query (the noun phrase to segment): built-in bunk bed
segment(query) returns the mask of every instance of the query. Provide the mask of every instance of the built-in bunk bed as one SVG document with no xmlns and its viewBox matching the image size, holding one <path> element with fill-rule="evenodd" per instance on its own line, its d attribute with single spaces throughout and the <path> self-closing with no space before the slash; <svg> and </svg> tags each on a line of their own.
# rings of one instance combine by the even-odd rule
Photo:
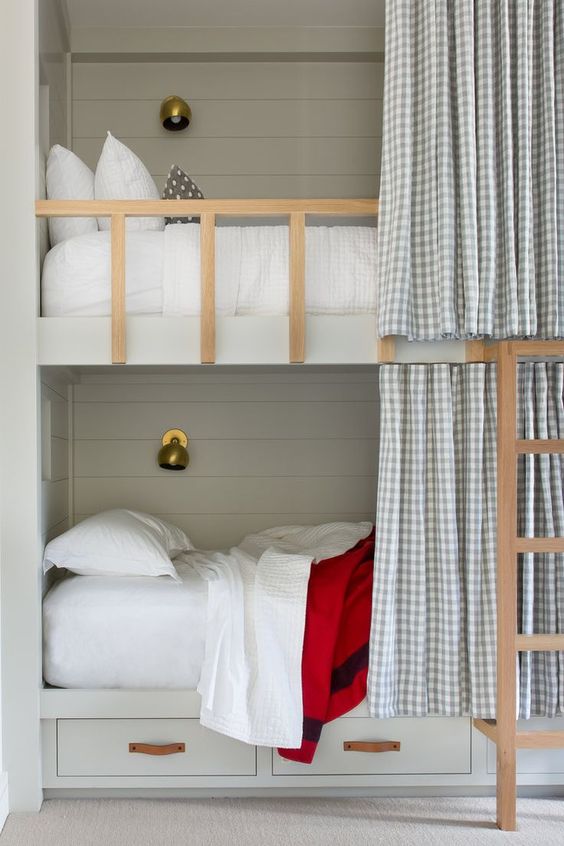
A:
<svg viewBox="0 0 564 846">
<path fill-rule="evenodd" d="M 196 559 L 204 570 L 215 567 L 213 553 L 197 554 L 190 566 L 177 558 L 187 604 L 177 606 L 179 618 L 197 621 L 189 635 L 175 636 L 178 621 L 171 609 L 160 624 L 157 616 L 173 602 L 176 585 L 160 583 L 158 595 L 149 590 L 138 599 L 148 620 L 163 634 L 157 650 L 136 634 L 137 609 L 129 623 L 129 634 L 147 661 L 142 672 L 134 670 L 139 662 L 132 647 L 130 672 L 124 672 L 128 640 L 118 633 L 128 628 L 127 618 L 108 625 L 108 646 L 89 629 L 98 613 L 104 615 L 104 603 L 130 605 L 128 579 L 120 584 L 125 598 L 118 600 L 111 579 L 95 581 L 96 597 L 80 597 L 84 576 L 72 576 L 47 593 L 45 617 L 45 673 L 48 684 L 42 695 L 45 788 L 57 790 L 87 788 L 291 789 L 297 787 L 406 789 L 419 786 L 468 789 L 491 783 L 491 757 L 481 735 L 502 749 L 499 777 L 501 814 L 514 789 L 516 774 L 506 762 L 517 748 L 544 749 L 562 744 L 562 732 L 514 732 L 515 699 L 507 693 L 516 687 L 515 650 L 542 649 L 560 644 L 560 637 L 514 638 L 513 622 L 517 599 L 517 573 L 513 560 L 516 552 L 560 548 L 561 538 L 548 542 L 517 539 L 515 455 L 553 451 L 560 441 L 514 441 L 517 357 L 562 354 L 561 344 L 468 342 L 465 359 L 473 363 L 498 361 L 498 560 L 502 563 L 497 572 L 498 620 L 498 723 L 477 717 L 473 724 L 482 734 L 472 734 L 470 721 L 463 717 L 390 717 L 371 720 L 364 704 L 326 725 L 311 763 L 301 763 L 284 749 L 278 751 L 236 731 L 204 719 L 200 695 L 196 692 L 203 654 L 210 648 L 204 640 L 206 593 L 193 568 Z M 41 317 L 40 322 L 41 363 L 79 365 L 74 377 L 88 389 L 88 364 L 151 364 L 182 365 L 227 363 L 303 364 L 349 365 L 348 379 L 365 379 L 371 402 L 378 402 L 377 371 L 357 366 L 395 360 L 393 339 L 376 340 L 372 302 L 369 315 L 306 316 L 306 215 L 376 215 L 377 200 L 46 201 L 37 202 L 37 216 L 110 217 L 111 314 L 105 317 Z M 169 215 L 200 215 L 199 227 L 193 223 L 201 257 L 199 314 L 188 317 L 127 318 L 126 297 L 127 216 Z M 216 318 L 216 217 L 220 215 L 289 217 L 288 315 Z M 441 344 L 411 346 L 412 357 L 430 361 L 441 355 Z M 377 505 L 377 528 L 386 536 L 389 506 Z M 273 541 L 266 531 L 267 541 L 255 534 L 243 539 L 241 548 Z M 94 641 L 102 652 L 85 660 L 84 644 Z M 75 631 L 77 654 L 66 647 Z M 102 658 L 118 642 L 112 660 Z M 491 716 L 491 705 L 484 706 L 477 711 Z M 381 426 L 390 426 L 392 418 L 384 414 Z M 546 768 L 540 757 L 533 767 Z M 104 385 L 104 368 L 96 378 Z M 380 432 L 381 449 L 388 434 Z M 172 341 L 169 328 L 176 323 Z M 85 339 L 78 347 L 77 334 Z"/>
<path fill-rule="evenodd" d="M 298 523 L 309 522 L 302 510 L 331 511 L 336 521 L 355 516 L 365 521 L 342 524 L 353 539 L 335 548 L 328 544 L 338 569 L 343 573 L 347 557 L 342 555 L 371 534 L 377 458 L 378 362 L 393 359 L 394 340 L 376 338 L 376 199 L 295 200 L 38 200 L 36 216 L 61 220 L 109 220 L 109 231 L 86 234 L 57 244 L 46 253 L 42 277 L 42 315 L 39 318 L 39 354 L 48 396 L 61 380 L 72 385 L 68 403 L 74 446 L 73 512 L 101 508 L 77 491 L 110 458 L 99 441 L 93 464 L 84 456 L 85 439 L 107 438 L 116 422 L 114 401 L 132 396 L 150 403 L 163 399 L 163 414 L 173 389 L 181 402 L 197 396 L 201 380 L 208 381 L 203 394 L 237 408 L 242 397 L 258 400 L 257 421 L 249 431 L 227 411 L 224 428 L 211 424 L 211 438 L 232 426 L 231 437 L 248 438 L 255 430 L 258 443 L 244 449 L 270 510 L 293 511 Z M 172 568 L 180 576 L 181 589 L 174 580 L 116 578 L 69 564 L 74 573 L 60 580 L 49 569 L 44 600 L 43 668 L 46 682 L 42 695 L 43 775 L 45 789 L 55 791 L 98 788 L 243 790 L 407 788 L 432 784 L 444 788 L 473 779 L 471 728 L 468 718 L 370 720 L 364 699 L 367 666 L 367 630 L 357 650 L 365 656 L 353 674 L 359 706 L 347 712 L 346 686 L 338 693 L 335 714 L 344 714 L 310 736 L 301 753 L 293 748 L 278 749 L 271 730 L 261 744 L 255 729 L 240 734 L 203 706 L 200 675 L 210 673 L 210 606 L 203 574 L 219 566 L 225 553 L 190 552 L 191 539 Z M 144 304 L 136 294 L 143 289 L 143 272 L 153 286 L 166 251 L 180 250 L 173 260 L 172 301 L 182 301 L 183 288 L 190 300 L 178 312 L 167 316 L 159 307 L 166 294 L 151 291 Z M 234 556 L 258 546 L 287 543 L 289 531 L 227 535 Z M 161 231 L 127 231 L 130 218 L 198 217 L 198 222 L 169 224 Z M 271 404 L 273 391 L 279 394 L 278 408 L 300 409 L 295 425 L 278 420 L 269 424 L 260 407 Z M 328 450 L 343 449 L 343 460 L 330 459 L 334 469 L 322 469 L 311 438 L 326 435 Z M 123 493 L 93 493 L 99 503 L 136 508 L 144 505 L 140 478 L 132 501 L 123 502 Z M 47 546 L 46 562 L 64 565 L 60 544 L 91 521 L 56 536 Z M 291 453 L 277 454 L 284 433 L 304 441 L 300 470 Z M 278 704 L 287 724 L 301 689 L 294 672 L 284 684 L 294 695 Z M 221 525 L 196 538 L 198 547 L 217 547 L 226 535 Z M 270 720 L 276 723 L 276 695 L 262 682 L 259 711 L 270 701 Z M 301 476 L 326 487 L 314 499 L 300 492 Z M 370 601 L 366 582 L 360 618 L 365 629 L 370 625 Z M 289 599 L 276 603 L 267 591 L 260 596 L 273 618 Z M 244 238 L 248 254 L 235 261 L 231 244 L 233 237 Z M 204 436 L 187 421 L 198 474 L 198 440 Z M 287 492 L 271 491 L 268 475 L 281 473 Z M 285 620 L 284 628 L 299 635 L 300 617 Z M 292 579 L 304 602 L 303 568 Z M 133 439 L 152 429 L 125 423 Z M 278 747 L 296 747 L 296 739 L 284 734 Z M 305 618 L 315 633 L 315 602 Z M 99 427 L 108 399 L 106 436 Z M 308 647 L 317 662 L 324 643 Z M 195 519 L 182 517 L 182 524 L 190 535 Z M 320 411 L 304 415 L 308 397 Z M 433 358 L 435 349 L 419 349 L 420 358 Z M 203 695 L 206 702 L 219 694 L 214 686 Z M 334 531 L 339 522 L 321 526 L 319 532 Z M 86 295 L 81 303 L 77 285 L 85 282 Z M 318 421 L 325 408 L 329 419 L 325 427 Z M 175 484 L 161 469 L 162 482 Z M 236 217 L 235 226 L 217 226 Z M 272 458 L 263 453 L 271 440 Z M 244 514 L 233 525 L 244 526 Z M 277 672 L 289 672 L 283 661 Z"/>
<path fill-rule="evenodd" d="M 498 744 L 499 824 L 513 826 L 517 745 L 525 749 L 521 782 L 530 786 L 561 785 L 562 759 L 539 752 L 529 732 L 515 734 L 515 649 L 555 647 L 561 638 L 515 639 L 515 553 L 544 548 L 544 542 L 516 538 L 514 468 L 516 454 L 560 449 L 561 441 L 514 442 L 515 363 L 518 355 L 562 354 L 560 345 L 468 343 L 468 360 L 478 366 L 466 372 L 446 364 L 413 375 L 394 364 L 377 372 L 381 362 L 394 361 L 390 338 L 378 339 L 374 301 L 352 310 L 308 307 L 307 222 L 319 227 L 320 218 L 376 217 L 378 200 L 106 200 L 38 200 L 36 216 L 106 220 L 94 267 L 102 268 L 104 300 L 100 311 L 66 314 L 68 285 L 80 280 L 86 256 L 53 247 L 44 268 L 44 309 L 31 315 L 33 263 L 22 248 L 13 277 L 28 285 L 23 296 L 14 285 L 9 302 L 26 306 L 25 314 L 14 309 L 15 332 L 6 334 L 22 367 L 13 406 L 21 418 L 10 426 L 3 460 L 14 478 L 13 501 L 5 507 L 9 562 L 3 562 L 4 626 L 11 636 L 3 671 L 18 695 L 5 699 L 6 745 L 18 809 L 39 805 L 36 709 L 38 679 L 38 550 L 90 514 L 123 506 L 172 514 L 182 496 L 187 500 L 180 524 L 206 524 L 195 545 L 205 549 L 232 546 L 282 521 L 267 518 L 292 511 L 298 522 L 350 519 L 355 525 L 374 521 L 382 542 L 375 576 L 384 590 L 396 537 L 391 516 L 401 493 L 422 491 L 424 477 L 413 470 L 428 450 L 439 470 L 459 462 L 473 517 L 483 498 L 492 506 L 492 478 L 477 480 L 478 455 L 471 404 L 464 404 L 465 376 L 470 371 L 488 394 L 489 438 L 492 434 L 492 371 L 485 363 L 498 359 L 498 446 L 497 465 L 498 503 L 498 724 L 491 723 L 491 674 L 478 689 L 486 698 L 476 709 L 448 700 L 453 691 L 468 692 L 450 665 L 444 689 L 435 664 L 435 688 L 446 693 L 440 716 L 430 716 L 422 678 L 423 701 L 390 702 L 385 687 L 391 678 L 392 701 L 398 665 L 408 686 L 423 665 L 412 659 L 429 633 L 412 625 L 413 597 L 404 581 L 406 603 L 399 603 L 400 645 L 412 662 L 399 666 L 394 650 L 393 629 L 373 624 L 395 613 L 395 603 L 374 602 L 372 624 L 382 677 L 368 679 L 370 714 L 365 704 L 326 725 L 312 764 L 295 763 L 261 743 L 243 743 L 200 724 L 201 697 L 188 686 L 198 672 L 160 689 L 119 685 L 77 687 L 63 652 L 46 643 L 45 682 L 40 692 L 43 787 L 52 794 L 130 791 L 163 795 L 259 791 L 410 792 L 424 789 L 447 793 L 492 789 L 495 779 L 494 743 Z M 277 308 L 262 315 L 222 308 L 218 217 L 283 217 L 288 225 L 287 300 L 277 295 Z M 190 224 L 192 259 L 185 272 L 201 287 L 197 306 L 168 315 L 154 304 L 141 315 L 128 305 L 128 272 L 150 233 L 128 231 L 128 220 L 170 215 L 200 216 L 199 224 Z M 173 490 L 179 475 L 154 467 L 155 442 L 166 426 L 183 424 L 151 413 L 162 404 L 168 416 L 193 401 L 186 427 L 191 436 L 191 415 L 197 432 L 192 477 Z M 35 98 L 34 4 L 16 4 L 6 55 L 26 106 Z M 21 198 L 12 179 L 13 215 L 31 216 L 36 187 L 26 168 L 36 152 L 32 114 L 20 109 L 23 153 L 13 152 L 23 186 Z M 47 631 L 69 595 L 70 628 L 88 633 L 88 620 L 71 596 L 81 575 L 54 580 L 49 570 L 45 586 Z M 402 346 L 397 361 L 461 361 L 462 344 L 441 343 Z M 22 568 L 13 527 L 24 513 L 36 518 L 29 491 L 38 489 L 49 529 L 41 538 L 21 539 Z M 411 476 L 399 483 L 403 416 L 413 409 L 426 423 L 409 442 Z M 486 582 L 487 626 L 465 626 L 477 640 L 488 669 L 492 669 L 492 570 Z M 458 626 L 464 615 L 438 591 L 430 593 L 436 618 Z M 471 435 L 454 457 L 441 448 L 453 412 L 461 432 Z M 261 522 L 245 522 L 238 511 L 223 513 L 251 490 Z M 37 364 L 42 384 L 40 480 L 35 460 Z M 199 582 L 187 577 L 182 583 L 196 620 L 203 615 Z M 212 441 L 215 454 L 198 483 L 199 437 Z M 413 521 L 412 561 L 425 568 L 428 549 L 419 540 Z M 457 401 L 437 404 L 438 417 L 425 413 L 431 392 Z M 238 466 L 237 491 L 217 466 Z M 552 731 L 537 743 L 544 748 L 562 743 L 561 733 Z M 291 431 L 296 451 L 285 452 L 279 443 L 286 428 Z M 29 449 L 12 457 L 20 426 Z M 271 481 L 275 468 L 288 489 L 284 499 Z M 151 262 L 164 254 L 164 234 L 157 231 L 155 250 Z M 162 622 L 162 608 L 151 591 L 138 607 L 155 605 Z M 452 553 L 453 535 L 438 530 L 434 533 Z M 249 485 L 240 482 L 246 460 L 255 472 Z M 418 577 L 419 599 L 424 607 L 428 582 Z M 456 565 L 449 574 L 458 590 L 464 580 Z M 185 645 L 192 655 L 206 648 L 201 639 Z M 324 506 L 314 515 L 306 511 L 317 498 Z M 419 497 L 405 496 L 417 517 Z M 551 538 L 546 547 L 562 549 L 562 538 Z M 115 594 L 97 583 L 102 601 Z M 216 504 L 203 515 L 198 499 Z M 382 475 L 382 494 L 376 499 L 377 471 Z M 279 406 L 262 414 L 278 392 Z M 162 672 L 162 651 L 151 656 Z M 169 644 L 176 626 L 167 618 Z M 473 732 L 469 713 L 480 714 Z M 207 404 L 206 414 L 196 414 L 198 404 Z M 175 586 L 161 581 L 164 595 Z M 63 646 L 71 640 L 61 627 Z M 16 637 L 22 656 L 11 648 Z M 316 408 L 317 428 L 308 405 Z"/>
</svg>

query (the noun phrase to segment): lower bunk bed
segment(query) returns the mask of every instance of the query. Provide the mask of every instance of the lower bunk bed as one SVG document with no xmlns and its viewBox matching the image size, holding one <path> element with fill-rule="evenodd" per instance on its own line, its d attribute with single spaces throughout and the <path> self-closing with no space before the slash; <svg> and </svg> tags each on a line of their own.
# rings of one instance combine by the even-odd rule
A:
<svg viewBox="0 0 564 846">
<path fill-rule="evenodd" d="M 46 594 L 43 610 L 44 646 L 44 784 L 46 788 L 156 787 L 241 789 L 368 788 L 392 776 L 401 781 L 466 776 L 471 772 L 471 726 L 469 720 L 370 720 L 365 700 L 371 606 L 374 535 L 370 523 L 278 528 L 246 537 L 239 547 L 218 552 L 187 551 L 173 559 L 175 579 L 164 576 L 88 575 L 65 573 Z M 48 546 L 45 554 L 55 560 L 61 539 Z M 290 748 L 276 748 L 285 741 Z"/>
<path fill-rule="evenodd" d="M 45 687 L 41 694 L 43 737 L 43 782 L 48 795 L 81 795 L 124 790 L 136 795 L 173 795 L 275 793 L 285 794 L 327 792 L 344 795 L 407 794 L 429 788 L 433 793 L 487 792 L 494 783 L 495 764 L 491 746 L 483 735 L 473 731 L 469 717 L 420 717 L 370 718 L 365 697 L 366 677 L 361 668 L 351 697 L 334 720 L 329 712 L 318 744 L 294 761 L 291 750 L 241 740 L 209 727 L 202 718 L 201 680 L 211 667 L 221 666 L 206 626 L 219 627 L 217 598 L 210 600 L 210 590 L 221 573 L 218 564 L 229 560 L 227 552 L 204 552 L 189 550 L 172 560 L 178 580 L 164 576 L 84 575 L 64 573 L 46 594 L 43 607 Z M 337 598 L 335 593 L 312 595 L 310 578 L 302 653 L 302 703 L 327 683 L 327 667 L 323 662 L 323 640 L 331 637 L 331 626 L 323 627 L 322 618 Z M 560 784 L 561 758 L 528 752 L 522 762 L 523 779 L 531 785 L 551 783 Z M 279 529 L 249 537 L 240 545 L 248 551 L 265 550 Z M 319 574 L 325 563 L 336 568 L 327 576 L 334 584 L 336 571 L 345 566 L 352 547 L 343 555 L 312 565 Z M 350 611 L 370 626 L 370 609 L 356 601 Z M 337 698 L 343 687 L 343 661 L 331 675 Z M 358 535 L 371 531 L 368 524 L 349 525 L 349 547 Z M 230 643 L 241 621 L 230 616 L 224 606 Z M 275 606 L 266 604 L 266 613 L 276 616 L 281 608 L 279 595 Z M 277 708 L 266 699 L 260 703 L 270 713 Z M 276 665 L 276 644 L 271 644 L 270 655 Z M 308 626 L 316 632 L 308 646 Z M 210 696 L 210 686 L 203 689 L 204 701 Z M 236 593 L 229 589 L 230 606 Z M 292 697 L 283 700 L 291 710 Z M 256 622 L 258 612 L 246 617 Z M 350 656 L 358 663 L 358 651 Z M 347 632 L 346 615 L 341 619 Z"/>
<path fill-rule="evenodd" d="M 557 526 L 545 522 L 559 512 L 562 467 L 560 430 L 563 365 L 518 362 L 523 356 L 561 355 L 561 346 L 519 341 L 514 345 L 473 349 L 483 359 L 508 356 L 509 367 L 488 365 L 388 365 L 379 369 L 379 474 L 376 524 L 381 526 L 373 625 L 379 653 L 367 703 L 333 721 L 325 728 L 312 764 L 290 762 L 278 754 L 277 747 L 218 735 L 200 722 L 201 698 L 188 679 L 158 688 L 155 680 L 88 690 L 88 680 L 50 676 L 49 664 L 57 661 L 46 653 L 46 687 L 41 694 L 44 744 L 44 786 L 50 790 L 183 790 L 187 791 L 312 790 L 401 792 L 429 788 L 436 792 L 490 791 L 495 782 L 495 745 L 503 740 L 492 719 L 496 714 L 495 656 L 496 580 L 498 617 L 504 628 L 496 640 L 505 662 L 497 665 L 498 681 L 511 663 L 520 681 L 520 711 L 527 720 L 515 725 L 515 707 L 507 708 L 508 688 L 502 677 L 497 696 L 511 732 L 503 742 L 512 748 L 519 783 L 527 787 L 561 788 L 564 769 L 561 751 L 562 705 L 558 683 L 561 655 L 543 656 L 550 648 L 559 653 L 558 591 L 551 588 L 560 578 L 563 542 Z M 528 492 L 515 538 L 501 538 L 497 488 L 508 481 L 502 470 L 518 456 L 522 490 Z M 130 751 L 130 746 L 184 746 L 169 755 Z M 472 640 L 471 677 L 461 674 L 460 651 Z M 198 751 L 194 759 L 184 757 L 190 749 L 218 750 L 210 766 Z M 502 432 L 496 421 L 496 409 L 505 408 L 513 417 Z M 498 498 L 501 515 L 513 510 L 517 499 Z M 517 569 L 507 558 L 507 549 L 524 554 Z M 62 588 L 73 594 L 63 581 L 46 600 L 46 610 Z M 515 603 L 520 588 L 518 636 L 515 641 Z M 496 532 L 504 563 L 499 567 L 495 555 Z M 84 753 L 75 751 L 79 735 L 84 735 Z M 379 689 L 378 714 L 374 712 L 374 689 Z M 386 703 L 387 685 L 397 698 Z M 533 739 L 534 727 L 549 731 Z M 113 496 L 109 486 L 103 489 L 106 501 Z M 534 552 L 545 552 L 546 558 L 533 560 Z M 387 632 L 394 647 L 385 651 Z M 238 762 L 229 770 L 232 754 Z M 509 430 L 519 435 L 514 444 Z M 469 715 L 476 717 L 474 732 Z"/>
</svg>

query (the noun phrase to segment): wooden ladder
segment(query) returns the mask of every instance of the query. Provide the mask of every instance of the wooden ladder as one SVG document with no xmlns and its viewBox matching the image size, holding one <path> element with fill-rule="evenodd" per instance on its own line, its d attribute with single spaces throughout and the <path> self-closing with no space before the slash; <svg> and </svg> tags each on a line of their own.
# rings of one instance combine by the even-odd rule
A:
<svg viewBox="0 0 564 846">
<path fill-rule="evenodd" d="M 564 439 L 517 440 L 517 366 L 519 357 L 539 357 L 564 356 L 564 341 L 502 341 L 490 347 L 483 347 L 483 361 L 497 361 L 497 683 L 497 720 L 474 719 L 474 726 L 496 744 L 497 759 L 496 770 L 497 824 L 501 830 L 516 830 L 516 750 L 564 748 L 564 731 L 517 731 L 517 658 L 520 651 L 537 651 L 564 650 L 564 634 L 518 635 L 517 629 L 518 574 L 517 559 L 518 553 L 547 553 L 564 552 L 564 537 L 519 537 L 517 533 L 517 457 L 522 454 L 547 454 L 564 453 Z"/>
</svg>

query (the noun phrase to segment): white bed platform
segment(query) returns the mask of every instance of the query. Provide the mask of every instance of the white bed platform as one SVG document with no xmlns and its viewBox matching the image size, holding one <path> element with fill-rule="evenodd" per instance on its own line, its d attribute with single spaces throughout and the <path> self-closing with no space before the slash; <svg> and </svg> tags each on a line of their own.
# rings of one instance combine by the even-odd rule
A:
<svg viewBox="0 0 564 846">
<path fill-rule="evenodd" d="M 185 365 L 200 364 L 201 333 L 199 317 L 155 317 L 133 316 L 126 319 L 127 348 L 127 363 L 133 365 Z M 216 317 L 216 364 L 262 364 L 269 365 L 288 364 L 290 358 L 289 339 L 289 318 L 282 316 Z M 373 315 L 348 316 L 306 316 L 305 323 L 306 338 L 304 364 L 371 364 L 379 362 L 381 354 L 376 337 L 376 321 Z M 84 365 L 106 365 L 111 363 L 111 318 L 99 317 L 38 318 L 39 364 L 71 366 Z"/>
</svg>

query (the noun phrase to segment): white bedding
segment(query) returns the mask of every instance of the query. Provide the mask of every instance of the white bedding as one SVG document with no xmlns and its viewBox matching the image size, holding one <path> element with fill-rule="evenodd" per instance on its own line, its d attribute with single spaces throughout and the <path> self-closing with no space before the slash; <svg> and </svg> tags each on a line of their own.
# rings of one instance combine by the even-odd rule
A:
<svg viewBox="0 0 564 846">
<path fill-rule="evenodd" d="M 219 316 L 248 315 L 284 315 L 288 313 L 288 228 L 283 226 L 227 226 L 216 230 L 216 309 Z M 126 241 L 126 296 L 128 313 L 135 315 L 192 316 L 200 313 L 199 224 L 173 224 L 160 231 L 127 232 Z M 377 229 L 367 226 L 311 226 L 306 229 L 306 312 L 313 314 L 345 314 L 376 313 Z M 110 314 L 110 232 L 97 232 L 60 242 L 46 255 L 42 277 L 42 315 L 49 317 L 72 316 L 106 316 Z"/>
<path fill-rule="evenodd" d="M 44 679 L 53 686 L 81 688 L 196 688 L 202 696 L 200 719 L 202 725 L 245 742 L 267 746 L 293 748 L 301 746 L 303 723 L 301 668 L 308 582 L 311 563 L 344 553 L 372 531 L 371 523 L 334 523 L 315 526 L 282 527 L 247 536 L 239 546 L 222 552 L 187 551 L 173 561 L 181 581 L 151 577 L 70 576 L 55 585 L 43 600 Z"/>
<path fill-rule="evenodd" d="M 209 583 L 205 655 L 198 690 L 202 697 L 200 721 L 204 726 L 248 743 L 274 747 L 297 748 L 302 742 L 303 720 L 301 669 L 308 581 L 312 562 L 342 554 L 371 532 L 371 523 L 336 523 L 312 527 L 294 526 L 277 528 L 246 537 L 240 545 L 225 552 L 211 553 L 186 552 L 180 558 L 191 563 Z"/>
<path fill-rule="evenodd" d="M 70 576 L 57 583 L 45 597 L 43 608 L 44 678 L 50 685 L 72 688 L 176 688 L 197 689 L 204 654 L 207 584 L 190 566 L 175 562 L 181 581 L 177 582 L 167 578 L 135 577 Z"/>
</svg>

